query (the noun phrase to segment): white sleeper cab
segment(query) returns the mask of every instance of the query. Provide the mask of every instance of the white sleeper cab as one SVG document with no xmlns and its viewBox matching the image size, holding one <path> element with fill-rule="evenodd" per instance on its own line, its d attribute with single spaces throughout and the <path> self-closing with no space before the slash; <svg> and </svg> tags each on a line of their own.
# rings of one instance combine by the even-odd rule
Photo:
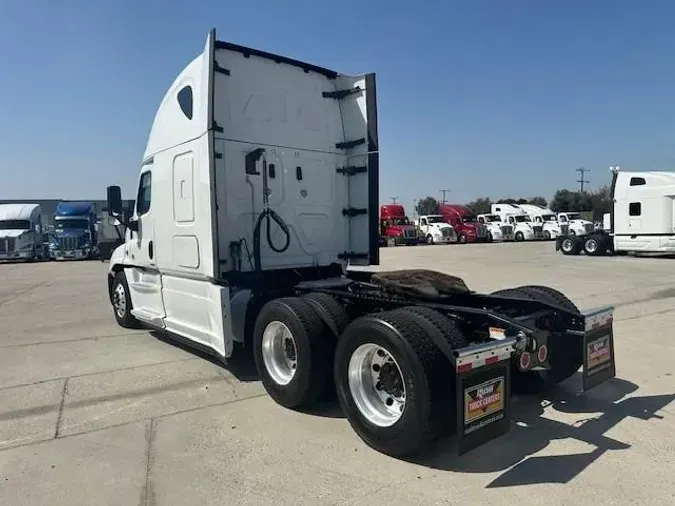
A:
<svg viewBox="0 0 675 506">
<path fill-rule="evenodd" d="M 427 244 L 442 244 L 457 243 L 457 236 L 454 229 L 450 224 L 446 223 L 442 215 L 424 215 L 419 218 L 417 226 L 421 233 L 425 238 Z"/>
<path fill-rule="evenodd" d="M 39 261 L 48 259 L 47 247 L 45 243 L 42 220 L 42 210 L 40 204 L 22 203 L 0 204 L 0 260 L 8 260 Z"/>
<path fill-rule="evenodd" d="M 535 225 L 541 226 L 543 230 L 543 238 L 549 240 L 557 238 L 561 233 L 561 227 L 556 214 L 551 209 L 541 206 L 530 204 L 519 204 L 516 206 L 529 215 Z"/>
<path fill-rule="evenodd" d="M 479 214 L 477 217 L 478 223 L 485 225 L 488 231 L 488 242 L 498 242 L 514 240 L 514 224 L 509 224 L 504 222 L 499 214 Z"/>
<path fill-rule="evenodd" d="M 496 203 L 491 205 L 491 214 L 499 215 L 502 221 L 513 227 L 513 233 L 515 241 L 526 241 L 543 239 L 543 228 L 541 224 L 535 224 L 527 213 L 514 204 L 502 203 Z"/>
<path fill-rule="evenodd" d="M 611 349 L 612 307 L 583 313 L 561 293 L 550 287 L 526 286 L 484 295 L 471 291 L 460 278 L 428 270 L 370 271 L 350 267 L 379 265 L 378 193 L 379 155 L 375 74 L 351 76 L 289 58 L 217 40 L 213 29 L 201 54 L 189 63 L 170 86 L 156 114 L 141 164 L 133 216 L 123 215 L 120 186 L 108 187 L 108 210 L 125 228 L 125 242 L 112 253 L 108 277 L 109 296 L 116 320 L 121 326 L 153 328 L 226 361 L 244 344 L 250 346 L 264 388 L 279 405 L 294 409 L 309 406 L 325 393 L 334 392 L 351 426 L 366 444 L 388 455 L 412 454 L 449 431 L 456 435 L 460 454 L 508 431 L 510 424 L 509 396 L 512 390 L 542 391 L 573 375 L 582 366 L 585 347 L 598 340 Z M 586 390 L 614 375 L 613 353 L 608 366 L 583 385 Z M 570 351 L 551 360 L 549 354 L 563 342 Z M 442 227 L 433 239 L 446 237 Z"/>
<path fill-rule="evenodd" d="M 591 256 L 626 253 L 663 255 L 675 253 L 675 172 L 657 171 L 620 171 L 618 167 L 612 167 L 611 197 L 612 205 L 611 212 L 604 215 L 602 229 L 593 230 L 580 238 L 563 236 L 557 239 L 556 248 L 568 255 L 575 255 L 582 251 Z"/>
</svg>

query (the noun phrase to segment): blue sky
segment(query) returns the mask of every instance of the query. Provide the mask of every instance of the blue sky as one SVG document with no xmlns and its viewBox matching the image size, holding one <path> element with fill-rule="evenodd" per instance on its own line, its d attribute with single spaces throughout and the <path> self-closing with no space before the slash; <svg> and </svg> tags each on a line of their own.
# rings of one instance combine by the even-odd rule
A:
<svg viewBox="0 0 675 506">
<path fill-rule="evenodd" d="M 96 1 L 0 0 L 0 106 L 0 144 L 4 155 L 0 163 L 0 198 L 104 198 L 107 184 L 121 184 L 125 197 L 133 197 L 140 160 L 155 109 L 169 84 L 184 65 L 201 51 L 209 28 L 216 26 L 220 39 L 275 52 L 348 73 L 377 72 L 381 162 L 381 202 L 393 196 L 410 207 L 414 198 L 430 195 L 440 197 L 440 188 L 453 189 L 446 199 L 461 203 L 480 196 L 502 197 L 551 196 L 558 187 L 577 187 L 575 167 L 590 167 L 591 188 L 609 181 L 609 164 L 642 170 L 675 168 L 674 2 L 609 0 L 550 2 L 514 0 L 392 2 L 383 0 L 322 2 L 292 0 L 227 2 L 138 0 Z"/>
</svg>

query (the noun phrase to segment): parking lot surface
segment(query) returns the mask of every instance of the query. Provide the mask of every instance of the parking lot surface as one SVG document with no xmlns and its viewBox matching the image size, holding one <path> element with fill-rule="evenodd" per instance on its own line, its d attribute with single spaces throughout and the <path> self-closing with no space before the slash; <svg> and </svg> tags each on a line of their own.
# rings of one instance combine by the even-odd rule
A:
<svg viewBox="0 0 675 506">
<path fill-rule="evenodd" d="M 573 378 L 543 399 L 515 398 L 511 432 L 461 457 L 455 457 L 453 440 L 444 440 L 413 461 L 396 460 L 374 452 L 359 440 L 334 404 L 327 403 L 306 414 L 279 408 L 265 394 L 245 356 L 224 367 L 147 331 L 129 331 L 116 326 L 107 297 L 106 262 L 0 264 L 0 504 L 5 505 L 334 505 L 537 504 L 675 504 L 672 472 L 675 435 L 675 283 L 672 259 L 567 257 L 555 252 L 552 242 L 382 248 L 382 269 L 430 268 L 462 277 L 473 290 L 486 291 L 526 284 L 546 284 L 564 291 L 581 309 L 614 303 L 617 378 L 582 396 L 575 395 L 579 378 Z"/>
</svg>

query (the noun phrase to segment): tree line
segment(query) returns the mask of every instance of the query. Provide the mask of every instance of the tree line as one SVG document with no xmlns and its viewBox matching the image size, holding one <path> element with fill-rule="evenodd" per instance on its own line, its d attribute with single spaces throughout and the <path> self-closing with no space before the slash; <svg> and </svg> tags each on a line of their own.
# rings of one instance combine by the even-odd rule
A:
<svg viewBox="0 0 675 506">
<path fill-rule="evenodd" d="M 486 197 L 478 198 L 466 204 L 475 214 L 481 214 L 490 213 L 492 203 L 531 204 L 549 208 L 555 212 L 570 212 L 575 211 L 592 213 L 593 221 L 601 221 L 603 214 L 609 212 L 611 208 L 611 188 L 606 184 L 595 190 L 582 192 L 565 189 L 558 189 L 549 203 L 546 198 L 539 196 L 524 198 L 506 198 L 495 200 Z M 428 196 L 416 202 L 415 209 L 418 215 L 438 214 L 440 202 L 432 196 Z"/>
</svg>

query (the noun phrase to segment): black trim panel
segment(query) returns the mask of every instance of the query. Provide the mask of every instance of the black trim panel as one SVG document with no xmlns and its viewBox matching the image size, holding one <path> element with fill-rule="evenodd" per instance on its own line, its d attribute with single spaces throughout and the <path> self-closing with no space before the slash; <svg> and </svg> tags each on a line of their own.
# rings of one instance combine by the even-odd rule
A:
<svg viewBox="0 0 675 506">
<path fill-rule="evenodd" d="M 379 248 L 379 146 L 378 136 L 377 113 L 376 81 L 374 72 L 366 75 L 366 113 L 367 119 L 368 141 L 367 171 L 368 183 L 369 255 L 369 261 L 370 265 L 380 265 Z"/>
<path fill-rule="evenodd" d="M 279 55 L 222 41 L 215 40 L 215 49 L 223 49 L 238 52 L 247 57 L 252 55 L 271 60 L 280 64 L 282 63 L 298 67 L 307 72 L 311 71 L 325 76 L 330 79 L 334 79 L 338 76 L 337 72 L 311 64 Z"/>
<path fill-rule="evenodd" d="M 675 237 L 675 233 L 643 233 L 631 234 L 626 233 L 622 234 L 613 234 L 615 238 L 616 237 L 642 237 L 640 236 L 649 237 L 656 237 L 660 236 L 665 237 Z"/>
<path fill-rule="evenodd" d="M 614 172 L 613 174 L 610 191 L 611 206 L 610 209 L 610 233 L 613 233 L 615 229 L 614 217 L 615 215 L 615 192 L 618 176 L 618 172 Z"/>
<path fill-rule="evenodd" d="M 211 278 L 219 278 L 221 274 L 219 243 L 218 234 L 219 230 L 218 221 L 218 208 L 217 204 L 218 194 L 216 184 L 216 173 L 215 132 L 218 131 L 222 132 L 222 128 L 219 128 L 215 120 L 214 110 L 215 106 L 215 67 L 217 63 L 215 57 L 215 48 L 217 47 L 216 32 L 215 28 L 210 31 L 210 36 L 213 40 L 212 47 L 208 56 L 208 64 L 211 68 L 211 74 L 209 77 L 208 90 L 207 124 L 207 147 L 209 155 L 209 166 L 210 192 L 211 190 L 210 200 L 212 255 L 212 267 Z"/>
</svg>

